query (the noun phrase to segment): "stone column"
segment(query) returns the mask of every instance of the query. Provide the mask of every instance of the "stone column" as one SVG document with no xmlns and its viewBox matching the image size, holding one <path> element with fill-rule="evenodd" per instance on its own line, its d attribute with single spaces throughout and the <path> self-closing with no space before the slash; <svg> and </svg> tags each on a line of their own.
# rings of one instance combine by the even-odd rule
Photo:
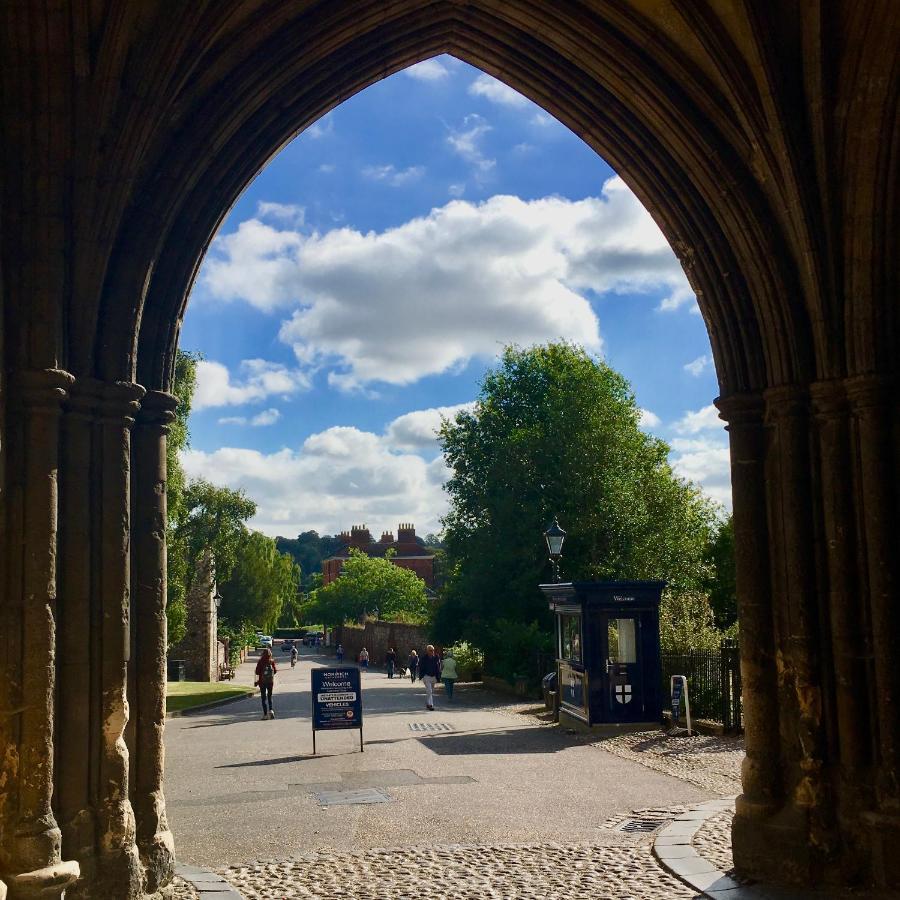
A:
<svg viewBox="0 0 900 900">
<path fill-rule="evenodd" d="M 138 846 L 145 869 L 147 893 L 152 895 L 172 881 L 174 867 L 174 847 L 166 816 L 163 788 L 167 629 L 166 534 L 167 520 L 166 497 L 166 449 L 168 426 L 173 420 L 177 401 L 172 395 L 152 390 L 143 399 L 133 435 L 133 533 L 132 556 L 134 635 L 131 669 L 134 673 L 132 768 L 131 796 L 136 818 Z"/>
<path fill-rule="evenodd" d="M 131 461 L 130 430 L 144 390 L 138 385 L 127 383 L 110 383 L 103 386 L 99 413 L 98 462 L 99 510 L 97 560 L 97 597 L 101 614 L 98 638 L 102 649 L 99 670 L 95 673 L 101 697 L 98 773 L 100 794 L 97 805 L 97 823 L 99 848 L 97 877 L 84 896 L 105 896 L 122 900 L 142 897 L 142 871 L 136 845 L 135 820 L 129 797 L 129 762 L 124 733 L 129 713 L 126 692 L 127 667 L 130 654 L 130 477 Z"/>
<path fill-rule="evenodd" d="M 6 666 L 8 707 L 4 712 L 3 803 L 0 813 L 0 874 L 8 889 L 9 900 L 60 897 L 79 872 L 78 863 L 62 861 L 60 832 L 52 808 L 53 781 L 54 667 L 56 628 L 56 571 L 59 435 L 60 405 L 73 378 L 65 372 L 47 369 L 19 373 L 15 386 L 16 409 L 10 410 L 8 483 L 9 487 L 7 532 L 9 552 L 5 586 L 6 608 L 3 643 Z"/>
<path fill-rule="evenodd" d="M 866 831 L 863 839 L 871 848 L 871 863 L 876 884 L 896 887 L 900 882 L 900 783 L 900 624 L 898 597 L 900 587 L 900 541 L 897 536 L 900 525 L 900 406 L 898 402 L 896 380 L 874 376 L 860 376 L 847 380 L 847 392 L 856 420 L 856 463 L 859 481 L 857 495 L 860 506 L 859 519 L 862 527 L 869 616 L 871 625 L 875 695 L 872 734 L 875 740 L 876 759 L 875 778 L 876 807 L 865 817 Z"/>
<path fill-rule="evenodd" d="M 58 685 L 56 807 L 66 851 L 79 861 L 81 880 L 71 893 L 78 894 L 81 885 L 91 885 L 96 876 L 97 858 L 96 831 L 99 790 L 98 751 L 101 729 L 101 696 L 94 688 L 94 673 L 99 669 L 102 647 L 98 639 L 101 625 L 101 608 L 98 602 L 94 568 L 97 523 L 100 519 L 99 498 L 94 483 L 99 474 L 95 458 L 98 427 L 96 420 L 103 384 L 93 379 L 78 379 L 70 391 L 62 426 L 63 450 L 60 469 L 60 586 L 57 655 Z"/>
<path fill-rule="evenodd" d="M 734 829 L 736 852 L 752 853 L 742 835 L 753 830 L 758 819 L 771 815 L 779 805 L 782 794 L 777 724 L 778 707 L 773 602 L 770 575 L 770 545 L 765 473 L 766 435 L 763 419 L 763 403 L 759 394 L 741 394 L 715 401 L 729 431 L 736 557 L 736 574 L 741 640 L 741 664 L 744 706 L 746 756 L 742 768 L 743 794 L 738 798 Z"/>
</svg>

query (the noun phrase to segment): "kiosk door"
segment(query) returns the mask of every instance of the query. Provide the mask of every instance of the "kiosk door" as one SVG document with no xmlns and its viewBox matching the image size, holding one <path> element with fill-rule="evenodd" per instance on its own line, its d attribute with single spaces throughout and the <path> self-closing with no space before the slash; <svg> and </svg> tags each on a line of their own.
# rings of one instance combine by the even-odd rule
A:
<svg viewBox="0 0 900 900">
<path fill-rule="evenodd" d="M 640 650 L 640 623 L 638 617 L 619 617 L 607 616 L 606 622 L 607 670 L 606 678 L 607 704 L 611 721 L 641 721 L 645 718 Z"/>
</svg>

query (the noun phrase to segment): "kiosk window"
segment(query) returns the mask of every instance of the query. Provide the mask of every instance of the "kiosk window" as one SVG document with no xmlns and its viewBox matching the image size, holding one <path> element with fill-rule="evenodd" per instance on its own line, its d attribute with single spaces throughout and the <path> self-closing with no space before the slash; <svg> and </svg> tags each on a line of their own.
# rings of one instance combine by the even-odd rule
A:
<svg viewBox="0 0 900 900">
<path fill-rule="evenodd" d="M 581 614 L 560 614 L 560 658 L 581 662 L 582 656 Z"/>
<path fill-rule="evenodd" d="M 635 618 L 623 618 L 621 619 L 610 619 L 608 625 L 608 653 L 610 662 L 625 663 L 637 663 L 637 651 L 635 629 Z"/>
</svg>

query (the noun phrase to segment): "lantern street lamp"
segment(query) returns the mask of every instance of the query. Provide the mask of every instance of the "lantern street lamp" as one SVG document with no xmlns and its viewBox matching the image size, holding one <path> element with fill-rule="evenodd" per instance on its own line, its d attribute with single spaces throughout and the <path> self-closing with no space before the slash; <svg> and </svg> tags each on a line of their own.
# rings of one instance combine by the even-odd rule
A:
<svg viewBox="0 0 900 900">
<path fill-rule="evenodd" d="M 550 561 L 553 568 L 554 578 L 554 583 L 559 583 L 559 562 L 566 533 L 560 526 L 558 522 L 558 518 L 555 516 L 553 522 L 544 533 L 549 553 Z"/>
<path fill-rule="evenodd" d="M 373 610 L 373 614 L 376 621 L 377 621 L 380 613 L 379 607 L 375 606 Z"/>
<path fill-rule="evenodd" d="M 223 597 L 220 593 L 217 586 L 212 598 L 215 604 L 216 609 L 218 609 L 223 599 Z"/>
</svg>

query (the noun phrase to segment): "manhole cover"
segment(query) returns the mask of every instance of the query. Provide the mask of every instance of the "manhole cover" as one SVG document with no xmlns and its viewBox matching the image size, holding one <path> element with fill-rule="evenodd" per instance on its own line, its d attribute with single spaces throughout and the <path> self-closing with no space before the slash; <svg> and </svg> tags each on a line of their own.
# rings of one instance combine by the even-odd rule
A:
<svg viewBox="0 0 900 900">
<path fill-rule="evenodd" d="M 667 823 L 669 819 L 642 817 L 640 818 L 631 818 L 626 820 L 619 826 L 618 830 L 627 833 L 651 833 Z"/>
<path fill-rule="evenodd" d="M 374 788 L 366 788 L 368 789 L 323 791 L 314 792 L 314 795 L 321 806 L 326 807 L 338 805 L 365 805 L 390 802 L 392 798 L 384 792 Z"/>
<path fill-rule="evenodd" d="M 453 726 L 447 723 L 423 723 L 409 723 L 410 730 L 414 732 L 430 733 L 441 732 L 450 732 L 454 731 Z"/>
</svg>

